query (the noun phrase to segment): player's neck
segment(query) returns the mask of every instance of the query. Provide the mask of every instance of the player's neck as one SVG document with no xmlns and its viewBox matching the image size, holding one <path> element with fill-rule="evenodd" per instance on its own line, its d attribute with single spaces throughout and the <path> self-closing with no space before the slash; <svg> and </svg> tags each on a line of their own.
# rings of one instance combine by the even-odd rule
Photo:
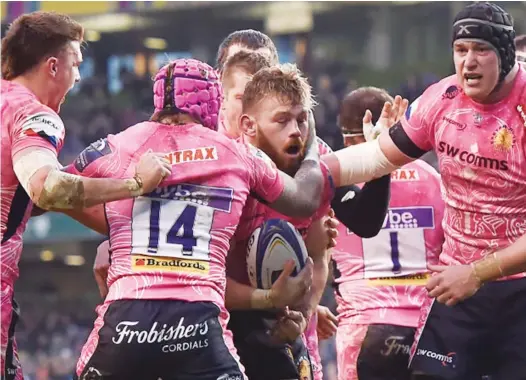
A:
<svg viewBox="0 0 526 380">
<path fill-rule="evenodd" d="M 255 136 L 250 136 L 246 134 L 242 134 L 241 137 L 244 142 L 248 143 L 253 146 L 259 149 L 261 149 L 258 145 L 257 140 Z"/>
<path fill-rule="evenodd" d="M 47 106 L 51 106 L 51 97 L 49 91 L 49 86 L 37 75 L 33 73 L 29 73 L 27 74 L 21 75 L 13 79 L 12 82 L 19 84 L 25 87 L 34 94 L 41 103 Z"/>
<path fill-rule="evenodd" d="M 241 135 L 239 132 L 240 131 L 236 128 L 232 128 L 227 119 L 226 118 L 222 118 L 224 119 L 220 121 L 223 125 L 223 129 L 224 133 L 230 138 L 233 139 L 237 139 L 242 136 Z"/>
<path fill-rule="evenodd" d="M 506 77 L 503 82 L 497 90 L 490 94 L 483 104 L 492 104 L 500 102 L 504 99 L 513 91 L 514 83 L 519 71 L 519 67 L 517 63 Z"/>
</svg>

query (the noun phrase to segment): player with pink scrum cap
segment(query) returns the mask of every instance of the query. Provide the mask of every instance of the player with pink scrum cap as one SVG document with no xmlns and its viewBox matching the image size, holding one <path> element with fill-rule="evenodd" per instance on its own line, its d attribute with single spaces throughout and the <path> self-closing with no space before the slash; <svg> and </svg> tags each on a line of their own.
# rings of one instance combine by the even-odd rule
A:
<svg viewBox="0 0 526 380">
<path fill-rule="evenodd" d="M 131 165 L 142 152 L 152 149 L 164 153 L 174 171 L 155 190 L 136 199 L 105 204 L 112 253 L 108 279 L 109 292 L 103 304 L 97 308 L 98 317 L 77 366 L 77 375 L 82 379 L 194 379 L 207 380 L 244 378 L 243 369 L 238 360 L 230 333 L 226 328 L 228 313 L 224 307 L 225 277 L 225 262 L 230 239 L 235 231 L 247 197 L 252 191 L 279 211 L 292 216 L 309 216 L 319 207 L 322 179 L 314 130 L 309 140 L 307 156 L 294 179 L 277 170 L 260 150 L 236 142 L 217 132 L 217 120 L 222 95 L 216 72 L 208 65 L 193 59 L 175 60 L 163 67 L 155 77 L 154 90 L 155 111 L 149 121 L 137 124 L 116 135 L 110 135 L 84 150 L 67 171 L 87 177 L 108 177 L 119 178 L 127 175 Z M 308 262 L 300 288 L 309 288 L 312 276 L 312 262 Z M 284 310 L 285 319 L 295 324 L 295 312 Z"/>
</svg>

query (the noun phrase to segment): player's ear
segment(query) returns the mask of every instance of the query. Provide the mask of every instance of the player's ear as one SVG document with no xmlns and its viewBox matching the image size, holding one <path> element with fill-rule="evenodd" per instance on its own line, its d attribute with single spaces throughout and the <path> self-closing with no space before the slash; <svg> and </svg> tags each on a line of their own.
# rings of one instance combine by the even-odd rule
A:
<svg viewBox="0 0 526 380">
<path fill-rule="evenodd" d="M 49 74 L 54 77 L 57 75 L 57 71 L 58 71 L 57 67 L 58 63 L 58 59 L 55 57 L 50 57 L 46 60 L 45 65 L 46 69 Z"/>
<path fill-rule="evenodd" d="M 256 133 L 256 124 L 255 120 L 251 117 L 245 114 L 242 114 L 239 120 L 239 127 L 241 132 L 246 135 L 251 137 L 255 137 Z"/>
</svg>

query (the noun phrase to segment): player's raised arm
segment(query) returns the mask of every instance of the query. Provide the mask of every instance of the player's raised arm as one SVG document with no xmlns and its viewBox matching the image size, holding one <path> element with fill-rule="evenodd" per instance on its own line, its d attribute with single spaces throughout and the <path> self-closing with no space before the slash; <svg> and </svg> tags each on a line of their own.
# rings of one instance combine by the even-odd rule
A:
<svg viewBox="0 0 526 380">
<path fill-rule="evenodd" d="M 119 179 L 109 179 L 87 178 L 62 171 L 55 153 L 48 149 L 37 147 L 31 147 L 18 152 L 13 156 L 14 170 L 19 180 L 33 202 L 42 209 L 71 209 L 88 207 L 116 200 L 139 196 L 154 189 L 171 170 L 170 164 L 160 154 L 148 153 L 143 156 L 138 164 L 133 178 Z"/>
<path fill-rule="evenodd" d="M 329 166 L 336 187 L 345 186 L 369 181 L 386 175 L 421 156 L 432 148 L 429 142 L 428 130 L 425 121 L 426 112 L 417 112 L 409 119 L 411 112 L 415 111 L 419 100 L 418 98 L 411 106 L 404 117 L 394 124 L 396 110 L 389 103 L 385 104 L 381 117 L 375 128 L 378 131 L 383 130 L 377 138 L 358 145 L 348 147 L 322 157 L 322 160 Z M 370 132 L 368 123 L 364 123 L 364 132 L 367 136 Z M 413 130 L 410 137 L 406 131 Z M 379 124 L 383 127 L 378 128 Z"/>
</svg>

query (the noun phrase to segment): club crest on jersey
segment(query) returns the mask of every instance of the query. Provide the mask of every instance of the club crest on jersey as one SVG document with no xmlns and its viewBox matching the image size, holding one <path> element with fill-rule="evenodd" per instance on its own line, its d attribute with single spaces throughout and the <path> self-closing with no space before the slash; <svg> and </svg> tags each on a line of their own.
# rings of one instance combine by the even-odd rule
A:
<svg viewBox="0 0 526 380">
<path fill-rule="evenodd" d="M 219 159 L 215 145 L 211 147 L 201 147 L 193 149 L 188 149 L 167 153 L 165 157 L 170 163 L 170 164 L 174 165 L 191 162 L 211 161 Z"/>
<path fill-rule="evenodd" d="M 521 117 L 524 124 L 523 124 L 526 129 L 526 106 L 520 105 L 519 103 L 516 108 L 518 112 Z"/>
<path fill-rule="evenodd" d="M 401 168 L 396 170 L 391 173 L 391 180 L 394 181 L 399 181 L 403 182 L 408 181 L 418 181 L 419 179 L 419 175 L 418 170 L 414 169 Z"/>
<path fill-rule="evenodd" d="M 502 152 L 506 152 L 510 150 L 513 146 L 515 139 L 515 137 L 512 130 L 505 125 L 502 125 L 493 133 L 492 138 L 492 144 L 494 148 Z"/>
<path fill-rule="evenodd" d="M 135 271 L 155 271 L 182 272 L 204 274 L 208 274 L 209 270 L 209 263 L 204 261 L 178 258 L 171 258 L 137 255 L 131 255 L 132 263 L 132 269 Z"/>
<path fill-rule="evenodd" d="M 424 206 L 422 207 L 409 207 L 389 208 L 383 223 L 382 229 L 391 229 L 395 230 L 400 229 L 414 229 L 418 228 L 431 229 L 435 227 L 434 222 L 434 211 L 432 207 Z"/>
</svg>

